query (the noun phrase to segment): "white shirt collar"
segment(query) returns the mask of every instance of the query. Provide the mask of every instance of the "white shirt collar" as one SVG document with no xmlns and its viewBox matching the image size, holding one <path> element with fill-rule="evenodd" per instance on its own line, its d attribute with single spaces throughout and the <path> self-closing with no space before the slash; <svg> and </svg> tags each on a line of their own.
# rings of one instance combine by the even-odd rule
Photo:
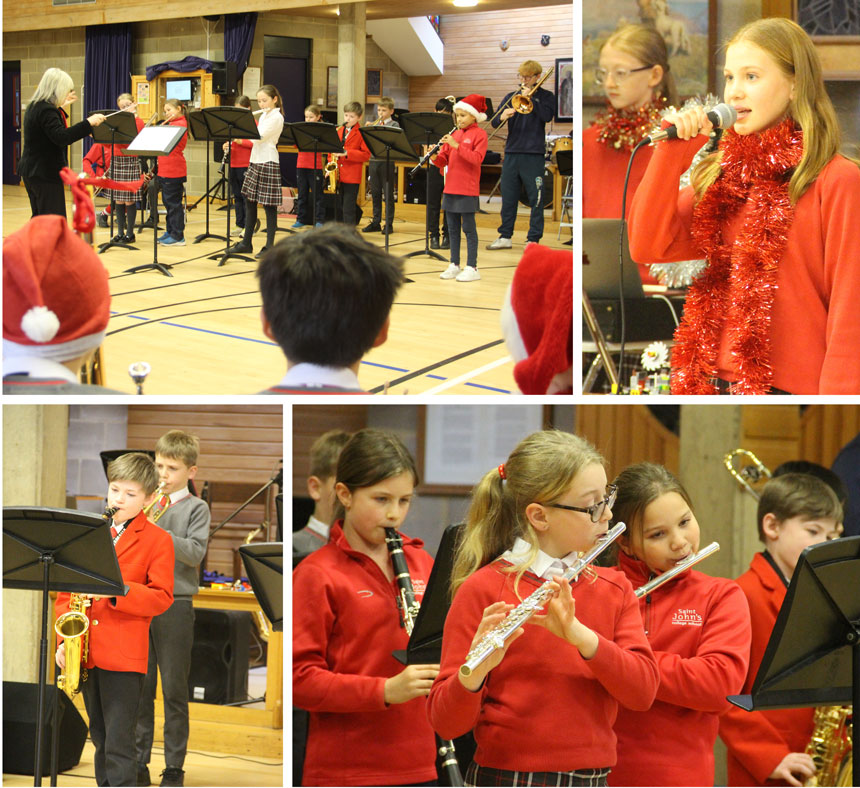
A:
<svg viewBox="0 0 860 788">
<path fill-rule="evenodd" d="M 291 367 L 278 385 L 287 388 L 303 387 L 316 388 L 325 386 L 356 390 L 361 390 L 357 376 L 351 369 L 347 368 L 321 366 L 309 363 L 300 363 Z"/>
<path fill-rule="evenodd" d="M 327 541 L 329 536 L 330 526 L 311 515 L 308 520 L 306 527 L 313 532 L 322 537 Z"/>
<path fill-rule="evenodd" d="M 34 356 L 7 356 L 4 360 L 4 375 L 21 374 L 26 374 L 35 379 L 43 379 L 58 378 L 71 383 L 79 383 L 74 373 L 62 364 L 47 358 L 42 358 Z"/>
<path fill-rule="evenodd" d="M 537 556 L 527 569 L 541 579 L 549 579 L 554 575 L 562 574 L 579 560 L 579 555 L 575 550 L 561 558 L 554 558 L 539 549 Z M 522 564 L 526 559 L 531 548 L 528 542 L 517 536 L 514 546 L 500 557 L 515 564 Z"/>
<path fill-rule="evenodd" d="M 187 497 L 191 495 L 190 491 L 186 484 L 186 486 L 170 494 L 169 495 L 170 504 L 172 505 Z"/>
</svg>

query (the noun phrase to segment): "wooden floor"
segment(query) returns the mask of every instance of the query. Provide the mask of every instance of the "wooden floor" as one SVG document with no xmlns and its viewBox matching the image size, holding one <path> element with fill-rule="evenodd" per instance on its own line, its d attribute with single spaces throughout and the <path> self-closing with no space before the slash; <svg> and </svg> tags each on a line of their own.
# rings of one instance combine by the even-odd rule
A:
<svg viewBox="0 0 860 788">
<path fill-rule="evenodd" d="M 224 249 L 224 242 L 211 239 L 192 243 L 205 230 L 205 211 L 203 203 L 189 214 L 185 248 L 158 247 L 158 261 L 172 265 L 172 279 L 156 271 L 125 273 L 126 269 L 153 261 L 152 230 L 137 235 L 137 252 L 112 247 L 100 256 L 110 274 L 112 316 L 103 348 L 106 387 L 134 394 L 134 385 L 127 372 L 130 363 L 148 361 L 152 370 L 144 385 L 145 394 L 254 394 L 278 382 L 286 370 L 281 350 L 261 333 L 259 316 L 261 303 L 255 277 L 255 263 L 232 260 L 222 267 L 208 257 Z M 490 213 L 478 215 L 480 281 L 467 283 L 438 279 L 447 264 L 424 255 L 407 259 L 405 271 L 411 281 L 403 286 L 393 308 L 388 342 L 370 352 L 361 365 L 359 380 L 365 390 L 401 394 L 516 394 L 512 364 L 502 339 L 499 318 L 504 295 L 524 248 L 529 214 L 521 205 L 511 250 L 488 251 L 483 248 L 497 237 L 499 201 L 480 203 Z M 399 205 L 389 245 L 394 254 L 424 250 L 424 206 Z M 3 186 L 3 236 L 21 227 L 29 218 L 29 204 L 23 187 Z M 542 244 L 568 250 L 556 238 L 559 224 L 549 221 L 549 209 Z M 226 212 L 210 208 L 210 232 L 223 234 L 226 227 Z M 108 240 L 108 230 L 98 228 L 95 244 Z M 255 252 L 264 244 L 264 232 L 254 236 Z M 375 244 L 385 242 L 380 234 L 368 236 Z M 281 227 L 289 226 L 294 218 L 280 218 Z M 465 240 L 461 259 L 465 262 Z"/>
</svg>

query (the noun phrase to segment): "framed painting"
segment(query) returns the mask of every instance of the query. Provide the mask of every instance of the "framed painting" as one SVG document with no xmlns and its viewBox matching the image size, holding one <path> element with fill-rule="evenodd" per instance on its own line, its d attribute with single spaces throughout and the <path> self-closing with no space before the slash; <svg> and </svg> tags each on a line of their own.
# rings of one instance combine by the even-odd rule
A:
<svg viewBox="0 0 860 788">
<path fill-rule="evenodd" d="M 377 103 L 382 95 L 382 69 L 370 68 L 366 70 L 366 103 Z"/>
<path fill-rule="evenodd" d="M 328 66 L 327 71 L 326 100 L 326 107 L 337 108 L 338 88 L 338 70 L 337 66 Z"/>
<path fill-rule="evenodd" d="M 556 106 L 555 121 L 560 122 L 571 122 L 573 114 L 573 58 L 555 58 L 555 88 Z"/>
<path fill-rule="evenodd" d="M 716 0 L 600 0 L 587 0 L 583 5 L 583 63 L 582 80 L 583 102 L 587 104 L 602 104 L 605 100 L 602 88 L 595 81 L 595 71 L 598 66 L 600 51 L 608 38 L 616 29 L 625 24 L 642 24 L 655 28 L 666 41 L 671 69 L 679 94 L 683 97 L 698 95 L 703 97 L 715 89 Z"/>
</svg>

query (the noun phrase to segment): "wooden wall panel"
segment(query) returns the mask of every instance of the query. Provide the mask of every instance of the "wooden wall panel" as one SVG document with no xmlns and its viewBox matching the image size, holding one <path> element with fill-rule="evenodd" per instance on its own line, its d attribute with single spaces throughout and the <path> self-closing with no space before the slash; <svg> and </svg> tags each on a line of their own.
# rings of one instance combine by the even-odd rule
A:
<svg viewBox="0 0 860 788">
<path fill-rule="evenodd" d="M 801 433 L 799 447 L 800 457 L 830 467 L 840 449 L 860 432 L 860 405 L 814 405 L 806 408 L 801 417 Z"/>
<path fill-rule="evenodd" d="M 216 526 L 274 475 L 283 456 L 283 413 L 281 405 L 179 405 L 161 406 L 133 405 L 128 407 L 128 446 L 134 448 L 153 449 L 158 438 L 170 429 L 182 429 L 197 435 L 201 444 L 196 482 L 198 493 L 205 482 L 209 481 L 212 493 L 211 502 L 212 527 Z M 274 508 L 274 488 L 270 488 L 272 494 L 259 496 L 213 537 L 205 568 L 233 576 L 235 550 L 243 543 L 247 535 L 267 520 L 270 525 L 270 538 L 275 539 L 276 514 Z"/>
<path fill-rule="evenodd" d="M 495 108 L 505 95 L 518 87 L 517 73 L 520 65 L 526 60 L 533 59 L 540 63 L 545 71 L 555 64 L 555 58 L 569 58 L 573 56 L 573 4 L 504 11 L 492 11 L 442 16 L 440 24 L 441 37 L 444 43 L 444 75 L 410 78 L 410 111 L 433 111 L 437 100 L 447 95 L 462 96 L 475 93 L 491 97 Z M 571 123 L 547 123 L 547 133 L 568 134 L 572 127 Z M 505 131 L 501 131 L 490 143 L 490 149 L 501 151 L 504 146 Z M 550 34 L 550 44 L 546 48 L 540 45 L 541 34 Z M 542 86 L 554 92 L 554 73 Z M 507 39 L 509 47 L 503 52 L 498 43 Z"/>
</svg>

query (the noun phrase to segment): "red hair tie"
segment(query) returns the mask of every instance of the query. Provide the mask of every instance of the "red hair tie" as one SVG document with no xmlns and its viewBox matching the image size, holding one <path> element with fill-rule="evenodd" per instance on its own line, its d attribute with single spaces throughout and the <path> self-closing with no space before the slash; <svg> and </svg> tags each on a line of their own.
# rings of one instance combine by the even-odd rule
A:
<svg viewBox="0 0 860 788">
<path fill-rule="evenodd" d="M 502 480 L 506 480 L 507 476 L 506 478 L 505 464 L 503 463 L 498 466 L 498 471 L 500 476 Z"/>
</svg>

